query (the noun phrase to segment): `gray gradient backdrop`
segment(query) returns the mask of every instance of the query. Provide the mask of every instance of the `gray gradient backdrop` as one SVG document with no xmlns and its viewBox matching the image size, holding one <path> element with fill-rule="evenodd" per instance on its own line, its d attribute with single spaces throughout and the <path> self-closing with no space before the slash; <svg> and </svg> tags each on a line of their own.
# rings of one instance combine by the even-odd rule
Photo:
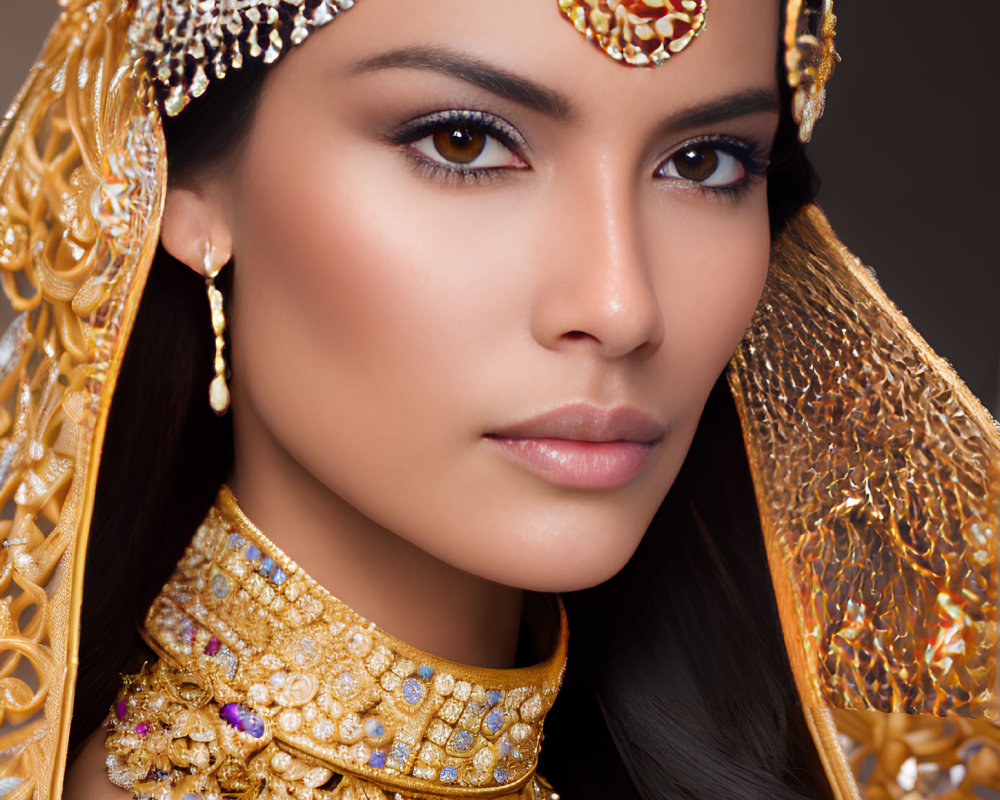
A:
<svg viewBox="0 0 1000 800">
<path fill-rule="evenodd" d="M 819 124 L 809 151 L 824 181 L 820 201 L 842 239 L 868 264 L 874 266 L 884 287 L 938 352 L 950 359 L 974 392 L 995 412 L 1000 406 L 1000 259 L 998 246 L 1000 171 L 1000 108 L 996 33 L 1000 28 L 1000 1 L 980 0 L 943 4 L 938 0 L 837 0 L 839 49 L 843 60 L 830 87 L 827 116 Z M 0 108 L 11 101 L 59 9 L 55 0 L 0 0 Z"/>
</svg>

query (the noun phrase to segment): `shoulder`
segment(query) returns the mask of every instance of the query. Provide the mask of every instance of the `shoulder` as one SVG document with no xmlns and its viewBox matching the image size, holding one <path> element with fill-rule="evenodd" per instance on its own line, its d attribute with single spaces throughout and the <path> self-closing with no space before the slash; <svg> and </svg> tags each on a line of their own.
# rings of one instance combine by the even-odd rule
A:
<svg viewBox="0 0 1000 800">
<path fill-rule="evenodd" d="M 108 780 L 105 764 L 107 752 L 104 747 L 105 731 L 102 725 L 94 733 L 90 735 L 82 749 L 67 771 L 64 782 L 62 800 L 122 800 L 133 797 L 132 792 L 117 787 Z"/>
</svg>

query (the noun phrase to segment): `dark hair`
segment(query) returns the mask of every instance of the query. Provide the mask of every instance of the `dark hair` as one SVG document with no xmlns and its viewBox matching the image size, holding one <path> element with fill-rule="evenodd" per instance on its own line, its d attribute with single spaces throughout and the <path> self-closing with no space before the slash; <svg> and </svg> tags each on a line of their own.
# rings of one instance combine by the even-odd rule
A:
<svg viewBox="0 0 1000 800">
<path fill-rule="evenodd" d="M 802 722 L 781 636 L 743 448 L 732 401 L 721 379 L 709 400 L 687 461 L 636 555 L 621 574 L 603 586 L 566 597 L 573 630 L 567 685 L 548 721 L 542 769 L 567 796 L 578 798 L 799 798 L 828 796 L 815 752 Z M 232 466 L 232 430 L 228 417 L 216 418 L 206 401 L 214 354 L 202 279 L 161 250 L 156 255 L 124 361 L 109 419 L 88 547 L 78 681 L 70 749 L 101 724 L 119 686 L 119 673 L 137 670 L 150 655 L 136 631 L 144 611 L 167 578 Z M 211 88 L 178 118 L 164 120 L 172 183 L 238 155 L 264 80 L 265 68 L 253 63 Z M 815 194 L 816 180 L 787 113 L 779 126 L 769 173 L 768 198 L 773 234 Z"/>
</svg>

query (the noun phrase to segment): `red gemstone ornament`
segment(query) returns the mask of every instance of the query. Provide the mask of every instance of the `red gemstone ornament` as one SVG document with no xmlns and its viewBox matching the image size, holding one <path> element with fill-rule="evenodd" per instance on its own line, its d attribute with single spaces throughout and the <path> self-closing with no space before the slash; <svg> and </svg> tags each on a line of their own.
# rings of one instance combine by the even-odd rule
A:
<svg viewBox="0 0 1000 800">
<path fill-rule="evenodd" d="M 665 63 L 670 57 L 686 48 L 705 28 L 707 17 L 707 0 L 559 0 L 559 8 L 578 30 L 614 59 L 635 66 L 655 66 Z"/>
</svg>

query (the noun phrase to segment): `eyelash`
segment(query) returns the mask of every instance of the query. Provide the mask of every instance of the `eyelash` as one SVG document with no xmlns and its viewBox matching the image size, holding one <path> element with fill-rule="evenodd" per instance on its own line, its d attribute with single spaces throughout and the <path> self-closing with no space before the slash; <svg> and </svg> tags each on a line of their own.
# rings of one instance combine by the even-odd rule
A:
<svg viewBox="0 0 1000 800">
<path fill-rule="evenodd" d="M 466 167 L 438 162 L 414 150 L 413 144 L 436 133 L 463 126 L 478 131 L 495 140 L 522 161 L 528 145 L 515 127 L 501 118 L 487 112 L 468 110 L 447 110 L 420 117 L 405 123 L 391 135 L 392 142 L 403 149 L 415 170 L 423 176 L 452 184 L 481 185 L 505 180 L 512 169 L 518 170 L 526 167 Z M 742 178 L 733 184 L 721 186 L 708 186 L 696 181 L 677 178 L 693 190 L 717 199 L 736 200 L 748 190 L 753 181 L 766 175 L 769 165 L 767 157 L 745 140 L 723 135 L 710 135 L 687 140 L 676 147 L 658 166 L 656 172 L 661 173 L 675 157 L 687 149 L 709 147 L 737 159 L 744 172 Z M 671 180 L 675 176 L 660 176 L 664 180 Z"/>
<path fill-rule="evenodd" d="M 415 151 L 412 146 L 417 142 L 436 133 L 462 127 L 476 130 L 495 140 L 520 160 L 524 160 L 523 154 L 527 149 L 527 144 L 514 126 L 499 117 L 485 112 L 469 110 L 448 110 L 427 115 L 407 122 L 391 135 L 392 142 L 402 148 L 419 174 L 449 183 L 482 184 L 503 180 L 513 167 L 464 167 L 435 161 Z"/>
<path fill-rule="evenodd" d="M 712 186 L 682 178 L 676 178 L 692 189 L 721 200 L 737 200 L 748 190 L 754 181 L 766 176 L 770 165 L 769 157 L 757 147 L 744 140 L 724 135 L 709 135 L 688 140 L 677 146 L 657 167 L 657 173 L 662 172 L 672 160 L 685 151 L 699 147 L 708 147 L 734 158 L 738 161 L 744 172 L 740 180 L 728 185 Z M 671 180 L 673 176 L 663 176 L 664 180 Z"/>
</svg>

